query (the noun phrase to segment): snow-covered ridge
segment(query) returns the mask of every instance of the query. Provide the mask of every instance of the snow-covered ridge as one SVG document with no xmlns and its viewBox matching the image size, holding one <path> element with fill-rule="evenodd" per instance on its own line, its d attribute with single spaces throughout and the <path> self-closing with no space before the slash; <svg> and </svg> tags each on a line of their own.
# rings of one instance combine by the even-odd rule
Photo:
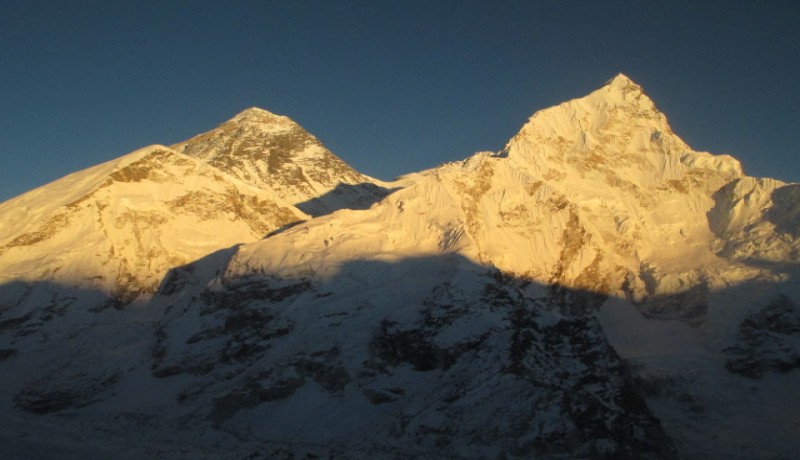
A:
<svg viewBox="0 0 800 460">
<path fill-rule="evenodd" d="M 286 116 L 275 114 L 266 110 L 256 107 L 252 107 L 242 111 L 230 120 L 228 122 L 237 123 L 242 123 L 257 124 L 266 127 L 277 127 L 281 126 L 289 128 L 299 126 L 292 120 Z"/>
<path fill-rule="evenodd" d="M 234 244 L 256 240 L 270 231 L 308 216 L 267 189 L 258 189 L 200 161 L 165 147 L 156 145 L 144 148 L 107 163 L 71 175 L 7 202 L 0 207 L 0 261 L 0 280 L 49 281 L 81 286 L 93 286 L 130 303 L 140 292 L 153 292 L 168 270 Z"/>
</svg>

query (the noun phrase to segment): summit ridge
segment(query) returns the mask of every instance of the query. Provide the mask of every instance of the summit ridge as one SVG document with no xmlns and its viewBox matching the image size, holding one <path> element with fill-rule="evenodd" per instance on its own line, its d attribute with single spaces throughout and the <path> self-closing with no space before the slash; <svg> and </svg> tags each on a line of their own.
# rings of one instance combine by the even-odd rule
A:
<svg viewBox="0 0 800 460">
<path fill-rule="evenodd" d="M 621 87 L 623 88 L 627 86 L 634 86 L 641 89 L 641 87 L 625 74 L 620 72 L 611 79 L 606 82 L 606 86 L 610 86 Z"/>
<path fill-rule="evenodd" d="M 269 124 L 292 125 L 296 125 L 296 123 L 286 116 L 276 114 L 258 107 L 250 107 L 240 112 L 233 117 L 229 122 L 235 122 L 244 123 L 242 122 Z"/>
</svg>

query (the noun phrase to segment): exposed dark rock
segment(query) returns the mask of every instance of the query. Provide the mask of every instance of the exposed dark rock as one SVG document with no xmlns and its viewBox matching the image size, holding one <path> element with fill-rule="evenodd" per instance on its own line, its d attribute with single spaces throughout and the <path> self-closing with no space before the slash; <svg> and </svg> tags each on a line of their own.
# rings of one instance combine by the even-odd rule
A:
<svg viewBox="0 0 800 460">
<path fill-rule="evenodd" d="M 18 393 L 14 399 L 15 406 L 22 410 L 36 414 L 44 414 L 69 409 L 74 409 L 84 407 L 98 401 L 99 395 L 119 381 L 121 374 L 115 374 L 105 377 L 91 377 L 83 375 L 77 375 L 68 380 L 68 386 L 61 386 L 51 387 L 52 382 L 45 380 L 33 383 Z"/>
<path fill-rule="evenodd" d="M 762 377 L 766 372 L 787 372 L 800 367 L 800 312 L 789 298 L 781 296 L 761 310 L 745 319 L 739 327 L 738 337 L 741 343 L 726 349 L 725 352 L 733 356 L 726 363 L 726 368 L 731 372 L 755 379 Z"/>
<path fill-rule="evenodd" d="M 417 303 L 403 306 L 401 313 L 381 306 L 331 308 L 318 302 L 337 301 L 337 279 L 316 286 L 302 280 L 277 279 L 267 276 L 225 280 L 223 287 L 194 298 L 190 308 L 178 307 L 196 323 L 165 321 L 157 342 L 169 347 L 154 359 L 156 376 L 203 372 L 202 385 L 184 389 L 176 398 L 188 405 L 206 401 L 211 405 L 211 422 L 225 432 L 241 425 L 269 420 L 272 404 L 284 411 L 293 404 L 300 391 L 315 393 L 315 410 L 343 411 L 353 394 L 361 394 L 363 403 L 376 411 L 359 414 L 378 430 L 371 437 L 433 455 L 479 457 L 484 450 L 515 458 L 675 458 L 675 447 L 642 400 L 623 362 L 606 341 L 598 323 L 591 316 L 569 314 L 549 300 L 547 288 L 522 290 L 527 283 L 497 271 L 474 275 L 479 285 L 465 295 L 464 286 L 444 281 Z M 330 332 L 330 319 L 336 320 L 336 330 L 349 331 L 346 337 Z M 310 290 L 309 303 L 297 302 L 298 296 Z M 196 324 L 196 330 L 186 332 L 181 324 Z M 324 301 L 314 294 L 317 290 L 328 294 Z M 357 270 L 373 270 L 368 264 L 361 263 Z M 298 327 L 300 319 L 317 318 Z M 539 291 L 541 298 L 525 297 Z"/>
<path fill-rule="evenodd" d="M 18 349 L 0 349 L 0 362 L 4 361 L 14 356 L 18 353 Z"/>
</svg>

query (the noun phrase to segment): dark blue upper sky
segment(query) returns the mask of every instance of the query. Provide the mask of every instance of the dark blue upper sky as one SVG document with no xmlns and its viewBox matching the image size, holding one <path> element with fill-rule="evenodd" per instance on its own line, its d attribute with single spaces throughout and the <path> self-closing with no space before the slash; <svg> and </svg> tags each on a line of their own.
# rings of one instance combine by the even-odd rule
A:
<svg viewBox="0 0 800 460">
<path fill-rule="evenodd" d="M 154 143 L 170 144 L 208 130 L 251 105 L 292 117 L 358 170 L 383 179 L 466 157 L 478 150 L 499 150 L 534 111 L 589 93 L 621 71 L 640 84 L 669 118 L 674 131 L 697 150 L 731 154 L 741 160 L 747 174 L 800 182 L 800 1 L 656 1 L 635 0 L 547 1 L 219 1 L 53 1 L 3 0 L 0 4 L 0 201 L 65 175 Z"/>
</svg>

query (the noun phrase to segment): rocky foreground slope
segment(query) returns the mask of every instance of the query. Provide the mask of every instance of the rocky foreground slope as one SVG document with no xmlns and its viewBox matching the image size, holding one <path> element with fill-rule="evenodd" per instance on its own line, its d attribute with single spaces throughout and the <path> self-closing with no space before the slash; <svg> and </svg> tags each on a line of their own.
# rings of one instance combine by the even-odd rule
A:
<svg viewBox="0 0 800 460">
<path fill-rule="evenodd" d="M 78 452 L 156 458 L 787 458 L 798 450 L 800 362 L 800 185 L 746 176 L 735 158 L 694 151 L 672 132 L 665 117 L 634 82 L 621 74 L 590 95 L 536 113 L 501 151 L 482 153 L 383 185 L 352 170 L 290 120 L 252 108 L 212 131 L 170 148 L 152 147 L 64 179 L 0 205 L 4 217 L 0 253 L 0 341 L 4 446 L 12 457 L 70 458 Z"/>
</svg>

